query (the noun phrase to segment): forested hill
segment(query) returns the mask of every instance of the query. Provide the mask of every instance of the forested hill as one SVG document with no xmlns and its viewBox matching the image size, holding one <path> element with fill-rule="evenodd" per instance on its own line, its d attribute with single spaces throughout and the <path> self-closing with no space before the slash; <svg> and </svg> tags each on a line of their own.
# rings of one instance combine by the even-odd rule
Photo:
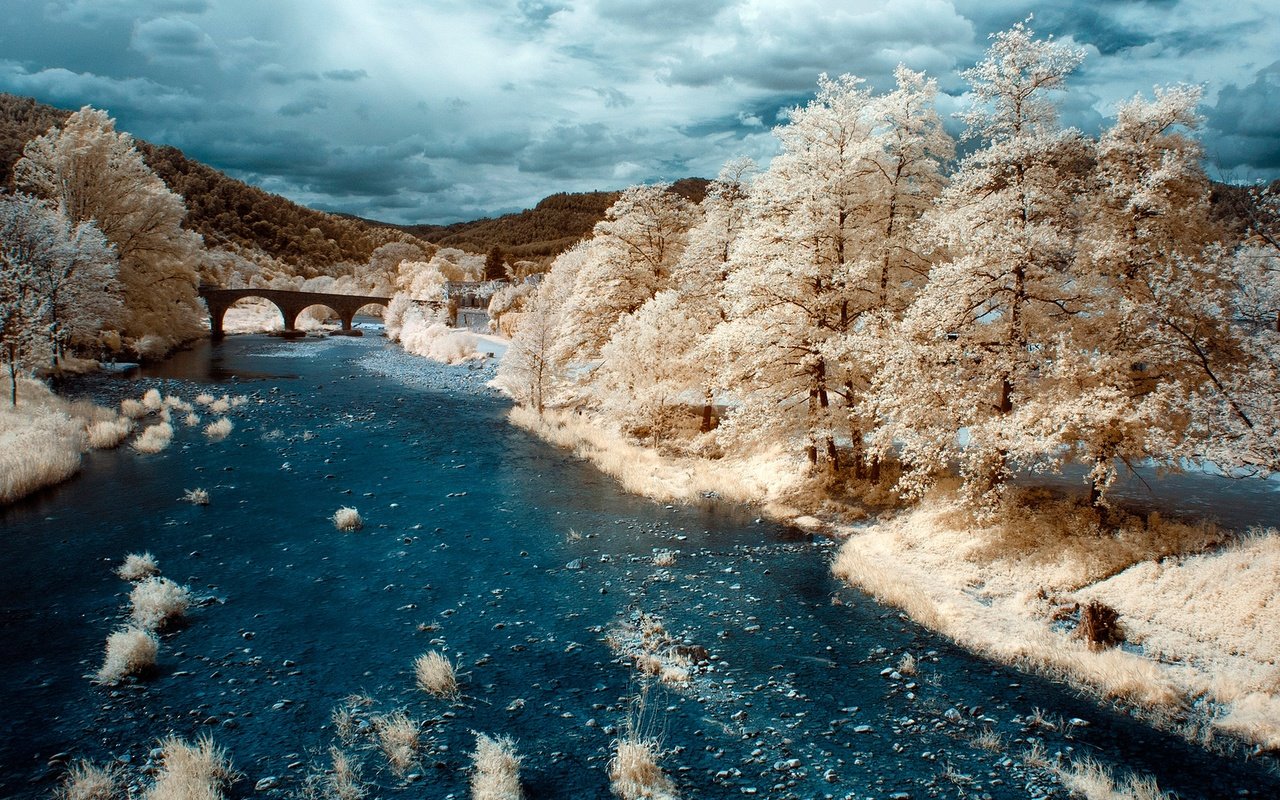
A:
<svg viewBox="0 0 1280 800">
<path fill-rule="evenodd" d="M 135 139 L 136 146 L 149 166 L 163 179 L 170 189 L 185 198 L 188 211 L 186 226 L 203 236 L 207 246 L 227 245 L 264 252 L 309 277 L 338 262 L 365 263 L 376 248 L 388 242 L 415 239 L 410 233 L 358 219 L 313 210 L 234 179 L 206 165 L 186 157 L 180 150 Z M 12 188 L 12 169 L 27 141 L 64 122 L 71 112 L 41 104 L 29 98 L 0 93 L 0 187 Z"/>
<path fill-rule="evenodd" d="M 595 224 L 604 218 L 606 210 L 619 198 L 621 192 L 591 192 L 587 193 L 559 193 L 548 196 L 532 209 L 502 216 L 446 225 L 412 225 L 395 227 L 436 244 L 484 254 L 496 245 L 509 256 L 516 258 L 537 258 L 557 255 L 591 232 Z M 672 190 L 694 202 L 702 202 L 709 180 L 698 178 L 684 178 L 672 184 Z"/>
</svg>

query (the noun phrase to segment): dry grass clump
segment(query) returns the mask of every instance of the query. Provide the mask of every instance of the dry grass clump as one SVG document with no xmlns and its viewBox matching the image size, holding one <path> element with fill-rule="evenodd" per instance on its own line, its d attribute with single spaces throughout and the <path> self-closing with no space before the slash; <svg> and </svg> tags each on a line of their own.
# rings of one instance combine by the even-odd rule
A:
<svg viewBox="0 0 1280 800">
<path fill-rule="evenodd" d="M 125 417 L 112 420 L 102 420 L 90 423 L 86 431 L 89 446 L 94 449 L 111 449 L 120 445 L 133 429 L 133 422 Z"/>
<path fill-rule="evenodd" d="M 160 630 L 165 626 L 183 618 L 191 602 L 191 594 L 188 588 L 163 577 L 149 577 L 135 585 L 130 594 L 132 620 L 138 627 L 149 630 Z"/>
<path fill-rule="evenodd" d="M 399 776 L 403 776 L 418 762 L 420 742 L 420 726 L 403 711 L 396 711 L 388 715 L 378 715 L 371 719 L 379 746 L 393 771 Z"/>
<path fill-rule="evenodd" d="M 1171 796 L 1161 791 L 1154 777 L 1131 775 L 1119 781 L 1106 767 L 1087 757 L 1063 767 L 1055 767 L 1054 771 L 1067 789 L 1086 800 L 1167 800 Z"/>
<path fill-rule="evenodd" d="M 477 736 L 475 752 L 471 753 L 472 761 L 472 774 L 470 782 L 472 800 L 520 800 L 522 793 L 519 774 L 522 757 L 517 753 L 515 740 L 508 736 L 500 736 L 496 739 L 480 732 Z"/>
<path fill-rule="evenodd" d="M 119 770 L 115 766 L 99 767 L 86 760 L 80 760 L 73 764 L 55 794 L 56 800 L 115 800 L 125 794 L 121 791 Z"/>
<path fill-rule="evenodd" d="M 218 747 L 208 735 L 200 736 L 193 745 L 171 735 L 160 741 L 162 767 L 154 782 L 143 794 L 143 800 L 222 800 L 225 796 L 222 790 L 236 780 L 237 775 L 224 749 Z"/>
<path fill-rule="evenodd" d="M 899 660 L 896 669 L 901 675 L 908 676 L 912 676 L 916 675 L 918 667 L 916 658 L 910 653 L 904 653 Z"/>
<path fill-rule="evenodd" d="M 140 419 L 149 413 L 147 407 L 141 402 L 135 399 L 127 398 L 121 401 L 121 413 L 126 417 L 133 420 Z"/>
<path fill-rule="evenodd" d="M 363 527 L 363 521 L 361 516 L 356 508 L 343 506 L 339 508 L 332 516 L 331 519 L 338 530 L 343 531 L 349 531 L 358 530 Z"/>
<path fill-rule="evenodd" d="M 198 394 L 195 398 L 195 403 L 207 406 L 212 404 L 215 400 L 214 396 L 206 392 Z"/>
<path fill-rule="evenodd" d="M 419 688 L 439 697 L 452 697 L 457 695 L 458 689 L 455 667 L 449 659 L 437 651 L 431 650 L 418 657 L 414 664 L 416 681 Z"/>
<path fill-rule="evenodd" d="M 104 661 L 95 678 L 98 683 L 111 684 L 117 683 L 128 675 L 136 675 L 144 673 L 155 666 L 158 649 L 158 639 L 147 630 L 130 626 L 113 632 L 107 637 Z"/>
<path fill-rule="evenodd" d="M 140 554 L 136 553 L 127 554 L 121 566 L 117 568 L 116 575 L 124 580 L 132 582 L 140 581 L 159 573 L 158 562 L 150 552 L 144 552 Z"/>
<path fill-rule="evenodd" d="M 183 500 L 196 505 L 208 505 L 210 501 L 210 497 L 208 491 L 202 488 L 195 488 L 197 489 L 185 490 Z"/>
<path fill-rule="evenodd" d="M 611 791 L 624 800 L 676 800 L 679 796 L 672 781 L 663 771 L 658 763 L 661 752 L 660 742 L 656 738 L 639 736 L 633 731 L 614 741 L 614 754 L 608 765 Z"/>
<path fill-rule="evenodd" d="M 232 405 L 230 400 L 225 394 L 222 397 L 209 403 L 208 406 L 210 413 L 222 415 L 227 413 L 231 409 Z"/>
<path fill-rule="evenodd" d="M 188 412 L 183 419 L 183 424 L 189 428 L 193 428 L 199 425 L 202 420 L 200 416 L 193 412 Z"/>
<path fill-rule="evenodd" d="M 141 399 L 142 405 L 149 411 L 158 411 L 162 408 L 163 399 L 161 394 L 157 388 L 152 388 L 145 391 Z"/>
<path fill-rule="evenodd" d="M 84 440 L 83 428 L 65 414 L 49 408 L 9 408 L 0 408 L 0 504 L 14 501 L 41 488 L 64 481 L 79 470 Z"/>
<path fill-rule="evenodd" d="M 168 447 L 172 440 L 174 430 L 171 424 L 167 422 L 162 422 L 148 427 L 135 439 L 133 446 L 136 451 L 143 453 L 159 453 Z"/>
<path fill-rule="evenodd" d="M 224 416 L 213 422 L 208 423 L 204 428 L 204 435 L 211 441 L 216 442 L 225 439 L 231 432 L 234 426 L 230 419 Z"/>
<path fill-rule="evenodd" d="M 970 741 L 972 745 L 980 749 L 992 752 L 1003 752 L 1005 745 L 1003 737 L 996 731 L 989 729 L 984 729 L 973 737 Z"/>
<path fill-rule="evenodd" d="M 653 563 L 656 567 L 665 568 L 673 567 L 677 561 L 677 555 L 674 551 L 667 549 L 662 549 L 655 552 L 653 556 Z"/>
</svg>

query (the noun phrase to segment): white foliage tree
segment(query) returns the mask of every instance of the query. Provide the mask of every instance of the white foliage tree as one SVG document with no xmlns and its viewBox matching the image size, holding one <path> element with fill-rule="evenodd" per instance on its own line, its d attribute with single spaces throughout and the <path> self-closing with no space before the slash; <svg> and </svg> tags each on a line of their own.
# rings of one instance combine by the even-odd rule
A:
<svg viewBox="0 0 1280 800">
<path fill-rule="evenodd" d="M 935 241 L 944 254 L 905 316 L 895 346 L 877 382 L 877 411 L 883 422 L 876 445 L 884 452 L 896 444 L 909 468 L 900 486 L 909 494 L 921 492 L 954 457 L 959 459 L 969 497 L 988 512 L 997 506 L 1015 462 L 1033 467 L 1056 455 L 1051 445 L 1023 433 L 1012 412 L 1035 401 L 1035 381 L 1079 305 L 1070 271 L 1075 235 L 1074 203 L 1088 164 L 1088 147 L 1076 131 L 1058 129 L 1055 96 L 1083 56 L 1082 51 L 1060 42 L 1037 40 L 1027 26 L 1020 24 L 995 36 L 984 60 L 963 74 L 972 86 L 973 106 L 967 114 L 968 135 L 984 145 L 964 159 L 928 219 Z M 968 443 L 960 448 L 957 433 L 967 429 Z"/>
<path fill-rule="evenodd" d="M 874 148 L 872 98 L 858 78 L 821 76 L 816 99 L 790 113 L 787 124 L 775 130 L 782 149 L 751 189 L 751 216 L 733 251 L 725 298 L 730 320 L 716 330 L 717 347 L 727 356 L 728 382 L 745 388 L 740 406 L 727 418 L 726 435 L 749 442 L 762 439 L 795 440 L 812 463 L 838 472 L 841 463 L 836 441 L 855 389 L 844 340 L 859 314 L 851 281 L 851 265 L 868 257 L 884 231 L 869 224 L 868 186 Z"/>
<path fill-rule="evenodd" d="M 688 231 L 695 221 L 695 211 L 686 199 L 670 190 L 670 183 L 629 187 L 607 211 L 605 219 L 596 225 L 584 254 L 590 253 L 577 275 L 571 298 L 564 306 L 564 340 L 571 348 L 576 359 L 585 361 L 597 358 L 603 345 L 608 341 L 615 324 L 622 315 L 635 312 L 648 300 L 670 285 L 672 271 L 685 247 Z"/>
<path fill-rule="evenodd" d="M 15 184 L 23 190 L 53 202 L 74 223 L 93 221 L 116 250 L 120 263 L 119 278 L 123 287 L 124 311 L 121 319 L 108 321 L 134 340 L 151 336 L 157 351 L 200 334 L 201 309 L 195 292 L 198 281 L 195 267 L 202 244 L 199 236 L 181 227 L 186 211 L 182 197 L 170 192 L 161 179 L 146 165 L 127 134 L 116 132 L 114 122 L 105 112 L 86 106 L 69 117 L 64 125 L 30 141 L 14 168 Z"/>
<path fill-rule="evenodd" d="M 70 344 L 84 345 L 94 342 L 104 319 L 119 311 L 119 287 L 115 280 L 116 260 L 114 252 L 91 222 L 73 226 L 63 214 L 34 197 L 19 194 L 0 197 L 0 257 L 3 263 L 6 305 L 4 335 L 11 372 L 20 363 L 32 363 L 37 353 L 51 357 L 56 368 L 60 353 Z"/>
</svg>

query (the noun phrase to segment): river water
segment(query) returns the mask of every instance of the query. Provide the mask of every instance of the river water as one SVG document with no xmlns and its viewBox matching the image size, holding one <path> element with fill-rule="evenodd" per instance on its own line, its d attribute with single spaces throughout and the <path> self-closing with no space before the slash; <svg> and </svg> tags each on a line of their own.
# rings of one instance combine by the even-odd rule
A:
<svg viewBox="0 0 1280 800">
<path fill-rule="evenodd" d="M 1020 754 L 1040 742 L 1051 759 L 1087 756 L 1154 775 L 1183 798 L 1280 796 L 1273 759 L 1211 754 L 1054 683 L 976 658 L 831 579 L 826 566 L 835 546 L 724 504 L 674 508 L 625 494 L 590 466 L 505 423 L 506 401 L 485 386 L 493 365 L 447 367 L 407 356 L 378 337 L 286 340 L 243 335 L 195 349 L 130 378 L 94 378 L 70 388 L 107 402 L 153 387 L 189 400 L 200 392 L 248 396 L 226 441 L 210 443 L 193 429 L 180 429 L 168 451 L 148 456 L 122 450 L 89 454 L 78 478 L 0 511 L 5 557 L 0 560 L 0 797 L 48 797 L 71 759 L 114 760 L 141 782 L 159 736 L 212 734 L 243 774 L 232 796 L 286 796 L 338 741 L 330 713 L 350 694 L 373 698 L 366 714 L 402 709 L 425 725 L 423 757 L 410 782 L 393 774 L 365 736 L 353 745 L 375 797 L 464 798 L 475 731 L 517 738 L 527 798 L 607 798 L 609 748 L 646 682 L 605 641 L 611 629 L 632 626 L 639 611 L 661 616 L 666 630 L 710 651 L 710 663 L 685 689 L 654 685 L 645 694 L 644 728 L 663 739 L 665 767 L 685 797 L 1066 797 L 1044 770 L 1025 767 Z M 154 552 L 165 575 L 187 585 L 202 599 L 183 628 L 164 635 L 156 674 L 112 688 L 92 684 L 106 635 L 127 615 L 127 586 L 112 573 L 126 552 Z M 463 694 L 450 703 L 414 688 L 412 661 L 433 648 L 459 662 Z M 346 504 L 360 509 L 364 530 L 340 534 L 327 517 Z M 919 660 L 916 676 L 883 676 L 906 652 Z M 212 495 L 206 508 L 181 502 L 184 490 L 200 486 Z M 654 566 L 655 549 L 676 551 L 674 566 Z M 995 750 L 973 741 L 984 728 L 1000 736 Z M 1029 723 L 1034 709 L 1059 722 L 1058 729 Z"/>
</svg>

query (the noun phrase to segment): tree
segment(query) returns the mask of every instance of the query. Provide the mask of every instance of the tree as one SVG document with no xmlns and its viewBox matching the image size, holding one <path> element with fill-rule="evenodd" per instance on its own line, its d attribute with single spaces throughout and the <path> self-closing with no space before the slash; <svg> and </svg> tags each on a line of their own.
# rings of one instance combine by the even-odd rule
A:
<svg viewBox="0 0 1280 800">
<path fill-rule="evenodd" d="M 121 318 L 106 321 L 136 340 L 153 335 L 166 347 L 199 334 L 201 314 L 196 292 L 197 278 L 194 266 L 202 246 L 198 236 L 181 228 L 186 211 L 181 197 L 171 192 L 142 159 L 128 134 L 118 133 L 107 113 L 86 106 L 69 117 L 65 124 L 28 143 L 15 167 L 15 184 L 23 190 L 52 202 L 74 223 L 93 221 L 117 252 L 120 263 L 119 278 L 123 288 L 124 310 Z"/>
<path fill-rule="evenodd" d="M 486 258 L 484 270 L 484 280 L 488 281 L 503 280 L 507 278 L 507 270 L 504 255 L 500 246 L 494 245 L 490 250 Z"/>
<path fill-rule="evenodd" d="M 1034 402 L 1035 382 L 1079 306 L 1070 270 L 1076 226 L 1073 206 L 1089 166 L 1089 148 L 1077 131 L 1058 129 L 1054 96 L 1083 57 L 1082 51 L 1059 42 L 1037 40 L 1023 23 L 1007 31 L 996 34 L 984 60 L 963 74 L 972 86 L 973 105 L 967 113 L 968 136 L 984 145 L 964 158 L 926 221 L 942 257 L 929 273 L 929 281 L 904 315 L 895 346 L 877 380 L 877 410 L 883 420 L 879 446 L 884 449 L 895 439 L 908 470 L 899 486 L 909 495 L 921 492 L 954 457 L 959 459 L 967 495 L 985 512 L 996 509 L 1015 464 L 1032 466 L 1053 455 L 1052 446 L 1023 434 L 1012 412 L 1023 404 Z M 969 441 L 961 448 L 957 435 L 964 428 Z"/>
<path fill-rule="evenodd" d="M 55 368 L 62 353 L 68 345 L 88 345 L 95 341 L 104 319 L 119 312 L 119 285 L 115 278 L 117 263 L 114 251 L 91 221 L 73 226 L 62 213 L 31 196 L 18 194 L 0 197 L 0 223 L 6 268 L 23 289 L 14 296 L 28 295 L 41 310 L 36 318 L 25 314 L 27 333 L 33 337 L 30 344 L 18 348 L 29 355 L 38 349 L 49 355 Z"/>
<path fill-rule="evenodd" d="M 8 368 L 11 386 L 10 399 L 13 406 L 17 406 L 17 374 L 19 367 L 31 363 L 42 345 L 46 343 L 45 327 L 49 306 L 47 298 L 36 289 L 36 274 L 49 269 L 49 263 L 60 258 L 64 245 L 65 230 L 56 214 L 31 198 L 19 196 L 0 198 L 0 342 Z"/>
<path fill-rule="evenodd" d="M 870 94 L 856 77 L 846 75 L 834 80 L 822 75 L 815 100 L 790 112 L 787 124 L 774 131 L 783 149 L 752 187 L 749 220 L 734 249 L 725 294 L 730 320 L 715 332 L 722 353 L 736 355 L 729 363 L 729 383 L 746 388 L 741 405 L 727 418 L 727 432 L 750 440 L 762 437 L 798 440 L 810 463 L 838 473 L 841 464 L 836 442 L 837 429 L 850 404 L 851 364 L 835 346 L 853 325 L 854 299 L 849 281 L 850 265 L 868 253 L 879 233 L 866 224 L 867 184 L 874 144 Z"/>
<path fill-rule="evenodd" d="M 1219 235 L 1209 216 L 1209 181 L 1200 164 L 1202 153 L 1192 134 L 1199 125 L 1200 88 L 1184 86 L 1157 90 L 1153 102 L 1137 97 L 1119 106 L 1115 123 L 1102 133 L 1096 148 L 1096 166 L 1083 199 L 1083 228 L 1074 271 L 1087 312 L 1075 318 L 1074 345 L 1080 353 L 1058 359 L 1044 375 L 1045 384 L 1061 406 L 1075 405 L 1066 425 L 1056 425 L 1051 417 L 1042 421 L 1046 435 L 1059 440 L 1062 450 L 1088 466 L 1094 503 L 1105 504 L 1105 492 L 1116 476 L 1117 464 L 1151 458 L 1176 466 L 1185 439 L 1193 432 L 1192 397 L 1218 393 L 1208 376 L 1229 370 L 1242 356 L 1229 316 L 1232 284 L 1218 257 L 1205 248 Z"/>
<path fill-rule="evenodd" d="M 660 291 L 669 287 L 672 271 L 684 248 L 688 231 L 695 220 L 695 212 L 687 200 L 669 190 L 669 183 L 629 187 L 606 213 L 606 218 L 597 224 L 586 248 L 579 252 L 587 257 L 576 277 L 571 299 L 563 306 L 565 314 L 562 326 L 575 359 L 584 361 L 598 358 L 601 348 L 610 337 L 614 325 L 622 315 L 633 313 Z"/>
</svg>

